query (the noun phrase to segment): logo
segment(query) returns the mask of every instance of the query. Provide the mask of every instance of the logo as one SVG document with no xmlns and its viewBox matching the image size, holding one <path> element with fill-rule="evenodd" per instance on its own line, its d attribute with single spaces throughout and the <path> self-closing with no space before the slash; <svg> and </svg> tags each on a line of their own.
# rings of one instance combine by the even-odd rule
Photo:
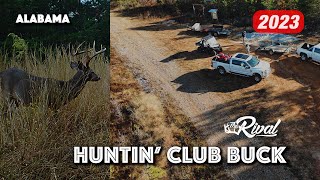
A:
<svg viewBox="0 0 320 180">
<path fill-rule="evenodd" d="M 278 120 L 275 125 L 260 125 L 256 122 L 256 118 L 252 116 L 246 116 L 238 118 L 235 122 L 229 122 L 223 126 L 226 133 L 229 133 L 239 135 L 241 132 L 249 138 L 252 138 L 256 136 L 273 137 L 277 136 L 277 132 L 278 132 L 277 128 L 281 122 L 281 120 Z"/>
</svg>

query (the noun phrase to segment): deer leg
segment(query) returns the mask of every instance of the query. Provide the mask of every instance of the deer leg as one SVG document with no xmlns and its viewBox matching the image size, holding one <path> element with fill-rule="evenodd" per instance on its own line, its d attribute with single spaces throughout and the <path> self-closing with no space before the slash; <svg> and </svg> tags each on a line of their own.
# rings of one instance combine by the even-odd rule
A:
<svg viewBox="0 0 320 180">
<path fill-rule="evenodd" d="M 11 118 L 12 116 L 12 110 L 14 107 L 13 108 L 14 100 L 13 98 L 7 98 L 4 100 L 2 100 L 1 115 L 1 119 L 7 119 L 8 117 Z"/>
<path fill-rule="evenodd" d="M 22 104 L 27 105 L 31 103 L 32 99 L 31 100 L 31 95 L 29 91 L 30 91 L 30 82 L 27 80 L 21 80 L 18 85 L 14 88 L 14 95 L 16 100 L 15 102 L 19 107 L 19 104 Z"/>
<path fill-rule="evenodd" d="M 6 103 L 2 102 L 1 107 L 0 120 L 2 120 L 6 119 L 8 111 L 8 107 Z"/>
</svg>

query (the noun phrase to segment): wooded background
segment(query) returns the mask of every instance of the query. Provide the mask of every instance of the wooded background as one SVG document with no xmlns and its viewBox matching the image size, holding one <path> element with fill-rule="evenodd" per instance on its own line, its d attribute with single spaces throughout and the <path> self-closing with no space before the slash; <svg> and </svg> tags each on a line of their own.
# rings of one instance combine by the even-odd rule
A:
<svg viewBox="0 0 320 180">
<path fill-rule="evenodd" d="M 316 28 L 319 27 L 320 21 L 319 10 L 320 4 L 320 0 L 113 0 L 112 3 L 112 7 L 119 7 L 123 9 L 130 10 L 138 9 L 144 7 L 156 7 L 157 11 L 162 11 L 163 14 L 180 15 L 184 15 L 189 13 L 193 13 L 192 4 L 204 4 L 206 8 L 205 15 L 206 13 L 207 18 L 210 18 L 210 14 L 206 11 L 212 8 L 217 8 L 218 12 L 219 20 L 230 23 L 234 25 L 240 26 L 242 25 L 247 26 L 251 24 L 251 18 L 256 10 L 260 10 L 267 9 L 272 10 L 279 9 L 286 10 L 295 9 L 299 10 L 304 13 L 305 19 L 305 24 L 308 31 L 316 31 Z"/>
<path fill-rule="evenodd" d="M 65 45 L 69 43 L 78 43 L 83 41 L 92 42 L 95 40 L 97 44 L 102 44 L 107 47 L 109 46 L 109 0 L 0 0 L 0 17 L 1 21 L 0 26 L 0 45 L 2 48 L 9 33 L 13 33 L 26 41 L 29 49 L 37 48 L 40 44 L 44 46 L 53 45 Z M 15 24 L 18 14 L 70 14 L 74 15 L 69 17 L 71 24 Z"/>
</svg>

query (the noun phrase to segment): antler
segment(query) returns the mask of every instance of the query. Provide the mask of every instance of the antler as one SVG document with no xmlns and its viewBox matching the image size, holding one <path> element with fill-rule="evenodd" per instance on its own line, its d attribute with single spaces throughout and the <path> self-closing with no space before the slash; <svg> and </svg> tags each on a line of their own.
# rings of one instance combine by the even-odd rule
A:
<svg viewBox="0 0 320 180">
<path fill-rule="evenodd" d="M 73 57 L 74 56 L 85 53 L 86 52 L 88 51 L 80 51 L 79 53 L 79 50 L 82 45 L 85 41 L 84 41 L 79 45 L 77 46 L 79 47 L 77 47 L 75 52 L 72 52 Z"/>
<path fill-rule="evenodd" d="M 99 54 L 100 54 L 106 51 L 106 48 L 102 48 L 102 47 L 101 45 L 101 50 L 97 52 L 95 49 L 95 42 L 94 40 L 92 51 L 93 51 L 92 56 L 89 56 L 87 53 L 87 58 L 85 59 L 84 64 L 88 67 L 89 64 L 92 59 Z"/>
</svg>

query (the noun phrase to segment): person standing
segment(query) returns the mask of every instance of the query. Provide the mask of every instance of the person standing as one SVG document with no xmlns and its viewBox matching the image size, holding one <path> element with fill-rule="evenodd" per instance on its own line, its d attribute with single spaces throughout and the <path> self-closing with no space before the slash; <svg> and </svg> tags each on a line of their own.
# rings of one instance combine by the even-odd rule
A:
<svg viewBox="0 0 320 180">
<path fill-rule="evenodd" d="M 245 43 L 246 31 L 243 31 L 242 33 L 243 45 L 245 45 Z"/>
<path fill-rule="evenodd" d="M 250 54 L 250 46 L 251 45 L 247 44 L 246 45 L 247 54 Z"/>
</svg>

